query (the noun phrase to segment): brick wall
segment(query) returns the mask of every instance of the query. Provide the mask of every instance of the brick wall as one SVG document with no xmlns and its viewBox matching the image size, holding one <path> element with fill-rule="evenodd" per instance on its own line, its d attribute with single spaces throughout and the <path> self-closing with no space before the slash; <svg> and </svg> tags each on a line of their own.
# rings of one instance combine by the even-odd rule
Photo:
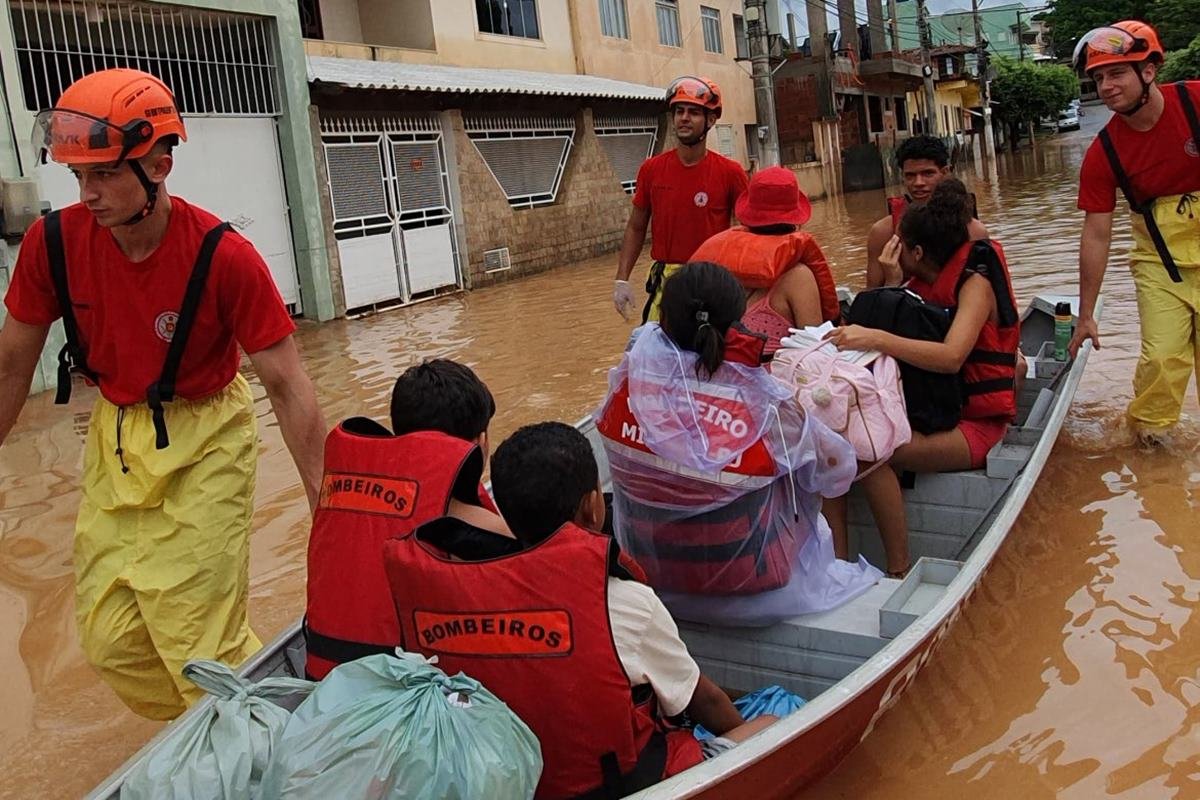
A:
<svg viewBox="0 0 1200 800">
<path fill-rule="evenodd" d="M 528 209 L 514 209 L 464 130 L 461 113 L 453 113 L 454 142 L 458 163 L 462 216 L 465 222 L 467 249 L 466 265 L 472 287 L 532 273 L 618 250 L 630 210 L 630 198 L 623 190 L 593 130 L 592 109 L 584 108 L 575 113 L 575 137 L 555 203 Z M 513 269 L 490 275 L 484 272 L 484 251 L 508 246 Z"/>
<path fill-rule="evenodd" d="M 864 116 L 865 112 L 862 95 L 840 95 L 839 99 L 845 99 L 845 105 L 839 116 L 838 122 L 841 145 L 843 149 L 864 143 L 861 130 L 864 123 Z"/>
<path fill-rule="evenodd" d="M 776 81 L 775 88 L 776 111 L 781 160 L 786 164 L 804 163 L 806 153 L 811 152 L 815 143 L 812 123 L 819 117 L 817 97 L 817 78 L 811 75 L 785 77 Z"/>
</svg>

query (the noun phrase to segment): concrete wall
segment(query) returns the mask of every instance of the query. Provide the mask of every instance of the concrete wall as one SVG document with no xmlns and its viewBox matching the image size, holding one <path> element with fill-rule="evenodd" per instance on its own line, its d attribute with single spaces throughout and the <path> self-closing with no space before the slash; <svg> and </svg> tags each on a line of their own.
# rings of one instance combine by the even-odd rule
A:
<svg viewBox="0 0 1200 800">
<path fill-rule="evenodd" d="M 626 1 L 630 39 L 613 38 L 602 34 L 598 3 L 593 0 L 582 0 L 573 4 L 576 25 L 580 72 L 638 83 L 664 87 L 679 75 L 698 75 L 714 79 L 722 88 L 724 107 L 721 122 L 734 125 L 734 156 L 745 166 L 749 165 L 744 132 L 746 124 L 756 124 L 753 87 L 748 62 L 740 66 L 734 59 L 737 52 L 732 15 L 743 13 L 742 0 L 678 0 L 682 47 L 669 47 L 659 44 L 654 2 Z M 723 54 L 705 52 L 700 12 L 701 4 L 720 11 Z M 715 135 L 710 135 L 709 146 L 715 148 Z"/>
<path fill-rule="evenodd" d="M 358 0 L 323 0 L 320 4 L 320 13 L 324 38 L 331 41 L 340 41 L 359 42 L 363 41 L 363 34 L 360 17 Z"/>
<path fill-rule="evenodd" d="M 334 317 L 335 307 L 329 279 L 312 141 L 309 125 L 305 57 L 300 31 L 298 8 L 294 0 L 178 0 L 174 5 L 260 15 L 273 19 L 277 41 L 282 113 L 278 121 L 278 130 L 293 242 L 305 316 L 325 320 Z M 12 113 L 12 125 L 0 125 L 0 179 L 30 175 L 33 155 L 26 132 L 32 129 L 33 113 L 25 109 L 10 14 L 0 14 L 0 65 L 3 69 L 5 90 Z M 55 324 L 33 383 L 33 392 L 52 386 L 56 375 L 55 357 L 62 344 L 61 325 Z M 15 247 L 8 260 L 10 264 L 16 260 Z M 18 132 L 14 142 L 11 130 Z M 20 169 L 17 162 L 18 150 L 20 154 Z"/>
<path fill-rule="evenodd" d="M 630 212 L 630 197 L 624 193 L 592 128 L 592 109 L 584 108 L 575 115 L 577 133 L 555 204 L 526 209 L 513 209 L 463 127 L 462 116 L 457 110 L 451 112 L 463 216 L 468 222 L 466 228 L 467 252 L 463 267 L 470 272 L 469 283 L 475 287 L 617 250 Z M 512 270 L 491 275 L 483 272 L 483 251 L 509 246 L 512 259 Z"/>
<path fill-rule="evenodd" d="M 323 41 L 309 40 L 304 44 L 310 54 L 350 58 L 488 68 L 499 68 L 562 73 L 575 73 L 575 59 L 567 0 L 540 0 L 537 4 L 540 38 L 535 40 L 479 32 L 474 0 L 321 0 L 320 5 L 325 37 Z M 331 31 L 329 20 L 350 12 L 349 7 L 356 7 L 360 25 L 356 32 L 352 26 L 338 26 Z"/>
</svg>

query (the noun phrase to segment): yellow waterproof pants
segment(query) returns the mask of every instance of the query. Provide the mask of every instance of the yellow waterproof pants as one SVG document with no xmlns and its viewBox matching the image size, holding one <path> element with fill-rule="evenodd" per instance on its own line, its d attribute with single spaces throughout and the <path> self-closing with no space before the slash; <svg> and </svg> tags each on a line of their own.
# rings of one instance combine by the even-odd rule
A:
<svg viewBox="0 0 1200 800">
<path fill-rule="evenodd" d="M 179 400 L 165 405 L 170 447 L 156 451 L 151 412 L 145 404 L 119 408 L 100 397 L 93 410 L 85 448 L 83 497 L 78 515 L 74 550 L 77 621 L 81 643 L 88 660 L 123 701 L 140 716 L 163 720 L 174 718 L 204 694 L 180 673 L 188 658 L 208 658 L 236 666 L 262 647 L 247 621 L 249 534 L 255 484 L 257 435 L 252 393 L 241 375 L 212 397 L 192 402 Z"/>
<path fill-rule="evenodd" d="M 1135 396 L 1127 412 L 1136 427 L 1148 430 L 1166 428 L 1176 423 L 1195 365 L 1200 364 L 1200 193 L 1158 198 L 1151 212 L 1183 279 L 1180 284 L 1172 281 L 1149 235 L 1144 219 L 1138 214 L 1133 215 L 1134 247 L 1130 257 L 1136 292 L 1141 331 L 1141 351 L 1133 382 Z"/>
<path fill-rule="evenodd" d="M 667 279 L 680 270 L 684 265 L 680 263 L 673 263 L 655 262 L 648 277 L 646 288 L 649 296 L 644 314 L 644 322 L 657 322 L 660 318 L 660 312 L 662 289 Z"/>
</svg>

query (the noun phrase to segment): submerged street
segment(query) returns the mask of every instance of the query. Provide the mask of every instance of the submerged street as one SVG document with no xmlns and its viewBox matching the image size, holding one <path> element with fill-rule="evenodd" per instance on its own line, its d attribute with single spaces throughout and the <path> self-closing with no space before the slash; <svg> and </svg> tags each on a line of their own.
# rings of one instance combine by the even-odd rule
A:
<svg viewBox="0 0 1200 800">
<path fill-rule="evenodd" d="M 1200 796 L 1200 679 L 1194 642 L 1200 631 L 1200 552 L 1197 548 L 1200 424 L 1194 394 L 1176 440 L 1167 449 L 1139 450 L 1123 420 L 1139 343 L 1132 282 L 1125 267 L 1129 230 L 1120 211 L 1113 256 L 1104 290 L 1103 349 L 1094 354 L 1059 442 L 1024 513 L 963 617 L 909 690 L 838 770 L 804 797 L 1152 798 Z M 0 666 L 6 678 L 0 690 L 1 797 L 79 797 L 112 771 L 162 726 L 130 714 L 85 662 L 77 643 L 73 611 L 72 538 L 84 433 L 94 390 L 77 390 L 68 408 L 55 407 L 49 391 L 31 399 L 0 457 Z M 515 281 L 357 320 L 303 326 L 297 338 L 329 422 L 360 413 L 385 419 L 391 383 L 403 369 L 428 357 L 453 357 L 470 365 L 488 384 L 499 406 L 490 437 L 497 443 L 522 424 L 549 419 L 571 422 L 595 409 L 631 328 L 614 313 L 610 298 L 614 254 Z M 1046 138 L 1037 149 L 1001 158 L 998 183 L 985 182 L 968 163 L 957 170 L 977 194 L 979 215 L 1006 250 L 1021 305 L 1039 291 L 1075 292 L 1081 213 L 1074 208 L 1078 171 L 1085 149 L 1109 112 L 1092 106 L 1080 131 Z M 261 445 L 251 569 L 251 622 L 267 642 L 302 613 L 308 514 L 300 484 L 261 386 L 248 374 L 256 393 Z M 867 227 L 884 213 L 884 192 L 867 192 L 816 201 L 810 225 L 841 284 L 862 286 Z"/>
</svg>

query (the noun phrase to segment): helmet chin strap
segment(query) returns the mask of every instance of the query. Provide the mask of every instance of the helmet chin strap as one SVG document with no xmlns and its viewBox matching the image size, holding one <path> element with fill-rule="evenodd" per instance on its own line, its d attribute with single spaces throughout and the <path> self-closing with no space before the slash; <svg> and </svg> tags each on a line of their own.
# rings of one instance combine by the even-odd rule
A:
<svg viewBox="0 0 1200 800">
<path fill-rule="evenodd" d="M 127 163 L 146 193 L 147 201 L 141 209 L 122 224 L 127 225 L 133 225 L 147 218 L 153 211 L 156 203 L 159 185 L 149 179 L 140 163 L 136 160 L 129 160 Z"/>
<path fill-rule="evenodd" d="M 1137 75 L 1143 90 L 1137 103 L 1130 110 L 1115 112 L 1125 116 L 1132 116 L 1136 114 L 1148 103 L 1153 82 L 1147 82 L 1142 75 L 1141 69 L 1137 69 Z"/>
</svg>

